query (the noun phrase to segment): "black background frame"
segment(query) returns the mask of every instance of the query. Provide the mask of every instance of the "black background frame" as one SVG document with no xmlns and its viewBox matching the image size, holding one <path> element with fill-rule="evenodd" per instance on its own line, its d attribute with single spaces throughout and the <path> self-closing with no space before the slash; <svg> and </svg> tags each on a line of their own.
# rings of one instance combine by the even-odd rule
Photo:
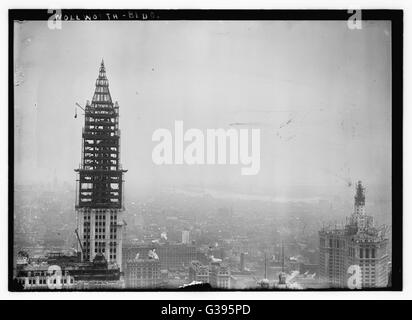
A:
<svg viewBox="0 0 412 320">
<path fill-rule="evenodd" d="M 382 288 L 360 289 L 364 291 L 402 291 L 403 258 L 402 253 L 402 244 L 403 230 L 402 226 L 403 212 L 403 91 L 403 10 L 362 10 L 362 20 L 382 20 L 391 21 L 391 28 L 392 84 L 392 266 L 391 287 Z M 206 21 L 219 20 L 258 20 L 305 20 L 309 21 L 324 20 L 348 20 L 353 14 L 346 10 L 186 10 L 182 9 L 174 10 L 126 9 L 117 10 L 112 9 L 61 9 L 61 21 L 126 21 L 140 20 L 144 21 L 169 20 L 202 20 Z M 47 9 L 11 9 L 9 13 L 9 41 L 8 45 L 9 81 L 9 145 L 8 149 L 9 167 L 8 201 L 9 205 L 8 220 L 8 273 L 9 291 L 16 291 L 13 284 L 13 253 L 14 231 L 14 113 L 14 22 L 27 20 L 38 21 L 48 21 L 55 12 L 49 13 Z M 350 289 L 340 288 L 330 288 L 326 289 L 308 289 L 304 291 L 350 291 Z M 181 289 L 171 290 L 137 290 L 125 289 L 123 290 L 87 290 L 91 291 L 181 291 Z M 210 291 L 221 291 L 217 289 L 206 289 Z M 263 289 L 257 289 L 252 291 L 268 291 Z M 195 292 L 195 289 L 188 289 Z"/>
</svg>

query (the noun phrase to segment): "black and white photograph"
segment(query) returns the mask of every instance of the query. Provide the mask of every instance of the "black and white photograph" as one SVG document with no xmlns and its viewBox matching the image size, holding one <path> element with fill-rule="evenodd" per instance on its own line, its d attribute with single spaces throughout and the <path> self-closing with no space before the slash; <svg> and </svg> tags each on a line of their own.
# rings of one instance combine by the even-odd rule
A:
<svg viewBox="0 0 412 320">
<path fill-rule="evenodd" d="M 297 291 L 397 291 L 402 289 L 402 10 L 121 10 L 63 9 L 9 10 L 9 131 L 10 135 L 9 188 L 9 292 L 102 291 L 202 291 Z"/>
</svg>

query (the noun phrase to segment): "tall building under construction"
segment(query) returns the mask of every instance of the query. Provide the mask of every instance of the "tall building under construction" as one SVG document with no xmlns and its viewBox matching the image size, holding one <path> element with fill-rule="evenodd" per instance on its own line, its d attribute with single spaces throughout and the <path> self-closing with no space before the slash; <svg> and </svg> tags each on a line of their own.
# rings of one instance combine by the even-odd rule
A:
<svg viewBox="0 0 412 320">
<path fill-rule="evenodd" d="M 85 116 L 82 134 L 82 154 L 80 167 L 74 170 L 78 173 L 76 188 L 76 198 L 77 230 L 78 244 L 82 254 L 82 261 L 92 261 L 97 254 L 104 255 L 108 263 L 116 263 L 120 268 L 122 264 L 122 233 L 123 221 L 120 214 L 124 211 L 123 194 L 123 175 L 126 170 L 122 169 L 120 162 L 120 140 L 119 117 L 119 107 L 117 102 L 113 103 L 110 93 L 103 60 L 100 66 L 94 94 L 91 103 L 87 102 L 84 111 Z"/>
<path fill-rule="evenodd" d="M 356 187 L 356 193 L 354 199 L 354 210 L 351 216 L 347 220 L 344 228 L 324 228 L 319 232 L 320 240 L 320 255 L 319 259 L 320 269 L 320 276 L 326 280 L 331 287 L 348 287 L 348 283 L 349 277 L 353 276 L 348 270 L 350 266 L 355 266 L 359 273 L 358 278 L 357 288 L 367 288 L 386 287 L 388 284 L 389 270 L 388 238 L 386 236 L 386 225 L 376 229 L 374 225 L 373 217 L 366 214 L 365 207 L 365 196 L 364 189 L 360 180 Z"/>
</svg>

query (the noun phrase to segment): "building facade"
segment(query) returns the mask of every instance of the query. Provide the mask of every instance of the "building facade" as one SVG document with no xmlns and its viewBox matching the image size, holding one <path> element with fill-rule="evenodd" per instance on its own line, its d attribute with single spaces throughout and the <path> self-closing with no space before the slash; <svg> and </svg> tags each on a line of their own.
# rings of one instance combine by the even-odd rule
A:
<svg viewBox="0 0 412 320">
<path fill-rule="evenodd" d="M 139 254 L 132 260 L 126 261 L 125 276 L 125 280 L 126 288 L 155 288 L 160 286 L 162 282 L 160 263 L 160 261 L 158 257 L 153 251 L 149 251 L 146 257 Z"/>
<path fill-rule="evenodd" d="M 97 254 L 92 262 L 80 262 L 69 256 L 59 255 L 54 254 L 45 261 L 42 259 L 38 261 L 31 261 L 27 260 L 18 264 L 16 270 L 16 279 L 18 284 L 25 290 L 42 290 L 47 289 L 70 290 L 74 289 L 79 290 L 118 288 L 123 288 L 124 284 L 120 276 L 120 269 L 110 267 L 107 262 L 103 254 Z"/>
<path fill-rule="evenodd" d="M 103 254 L 109 263 L 116 263 L 120 268 L 122 264 L 122 231 L 123 223 L 120 215 L 124 209 L 123 204 L 123 175 L 126 170 L 122 169 L 120 162 L 120 140 L 119 117 L 119 106 L 117 102 L 113 103 L 110 93 L 104 62 L 102 61 L 99 72 L 92 101 L 87 103 L 84 109 L 84 126 L 82 134 L 82 155 L 80 167 L 75 170 L 78 174 L 76 196 L 77 229 L 76 231 L 82 255 L 82 261 L 92 261 L 97 254 Z"/>
<path fill-rule="evenodd" d="M 357 185 L 355 197 L 354 212 L 348 219 L 344 228 L 324 228 L 319 232 L 320 242 L 319 268 L 321 277 L 328 282 L 331 287 L 348 287 L 348 280 L 353 279 L 354 273 L 359 273 L 352 284 L 358 288 L 365 288 L 384 287 L 388 285 L 389 262 L 388 245 L 388 240 L 382 228 L 376 229 L 374 225 L 373 217 L 366 215 L 365 206 L 365 198 L 364 189 L 360 181 Z"/>
<path fill-rule="evenodd" d="M 221 262 L 211 262 L 209 267 L 210 269 L 210 285 L 214 288 L 226 289 L 230 289 L 231 287 L 231 276 L 230 267 L 227 265 Z"/>
<path fill-rule="evenodd" d="M 195 260 L 191 262 L 189 269 L 189 281 L 192 282 L 194 281 L 199 282 L 206 283 L 210 283 L 209 272 L 209 267 L 196 260 Z"/>
<path fill-rule="evenodd" d="M 190 242 L 190 231 L 188 230 L 183 230 L 182 233 L 182 243 L 185 244 L 189 244 Z"/>
<path fill-rule="evenodd" d="M 46 262 L 42 264 L 32 265 L 19 266 L 17 272 L 16 281 L 21 285 L 23 289 L 28 290 L 32 290 L 63 289 L 71 289 L 75 288 L 74 278 L 64 271 L 62 273 L 60 269 L 55 269 L 51 268 Z M 59 271 L 58 275 L 56 271 Z"/>
<path fill-rule="evenodd" d="M 138 254 L 143 255 L 147 255 L 148 251 L 154 249 L 159 257 L 161 265 L 161 270 L 176 270 L 184 268 L 188 268 L 192 260 L 199 260 L 199 253 L 194 245 L 189 245 L 177 243 L 177 244 L 168 244 L 138 245 L 125 245 L 124 247 L 123 258 L 127 260 L 132 259 Z"/>
</svg>

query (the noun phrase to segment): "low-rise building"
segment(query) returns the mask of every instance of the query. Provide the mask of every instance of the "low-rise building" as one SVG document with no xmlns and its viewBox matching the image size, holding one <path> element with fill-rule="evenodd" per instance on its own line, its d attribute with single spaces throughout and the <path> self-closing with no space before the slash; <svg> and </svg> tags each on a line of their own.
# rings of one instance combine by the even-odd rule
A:
<svg viewBox="0 0 412 320">
<path fill-rule="evenodd" d="M 162 270 L 175 270 L 189 267 L 191 261 L 195 260 L 199 260 L 199 252 L 196 247 L 197 246 L 178 243 L 168 243 L 164 244 L 154 244 L 134 245 L 130 244 L 124 246 L 123 251 L 123 261 L 127 261 L 132 259 L 138 254 L 145 256 L 149 251 L 154 249 L 159 257 Z M 124 263 L 123 271 L 127 265 Z"/>
<path fill-rule="evenodd" d="M 230 268 L 227 264 L 220 262 L 211 262 L 209 267 L 210 273 L 210 283 L 213 288 L 230 289 L 230 276 L 231 278 Z"/>
<path fill-rule="evenodd" d="M 155 288 L 159 286 L 162 282 L 162 276 L 160 267 L 161 265 L 159 258 L 155 252 L 155 251 L 150 250 L 146 256 L 142 256 L 138 253 L 134 259 L 126 261 L 125 276 L 125 282 L 126 288 Z"/>
<path fill-rule="evenodd" d="M 189 268 L 189 281 L 192 282 L 194 281 L 199 282 L 206 283 L 210 283 L 209 272 L 209 267 L 196 260 L 193 260 Z"/>
</svg>

